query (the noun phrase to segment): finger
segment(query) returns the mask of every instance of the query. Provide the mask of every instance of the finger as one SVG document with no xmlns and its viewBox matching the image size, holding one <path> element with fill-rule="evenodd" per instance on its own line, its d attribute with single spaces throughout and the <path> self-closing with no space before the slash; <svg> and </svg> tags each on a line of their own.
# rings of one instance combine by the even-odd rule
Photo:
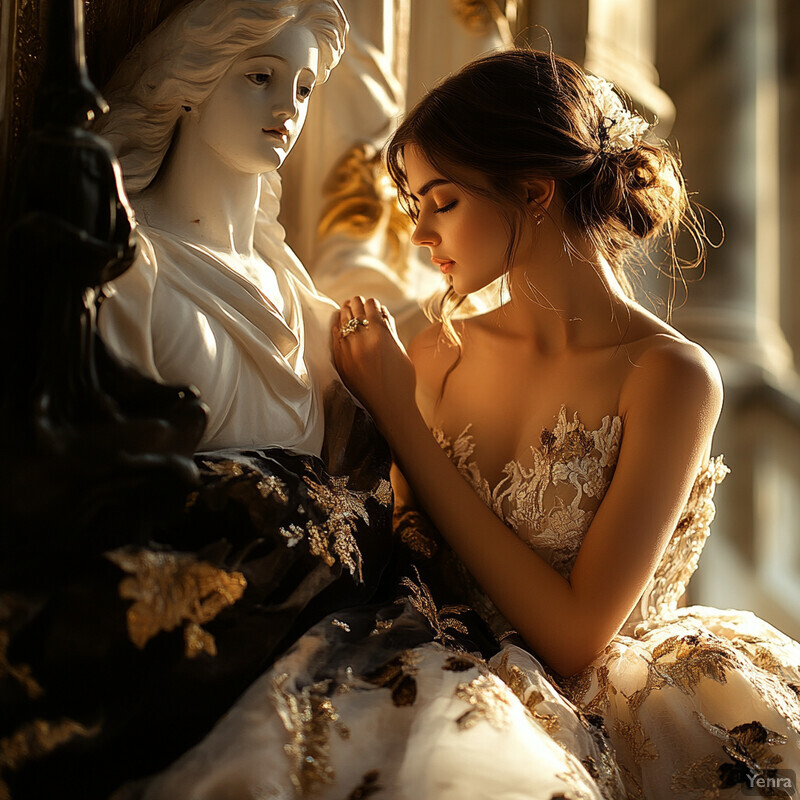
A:
<svg viewBox="0 0 800 800">
<path fill-rule="evenodd" d="M 384 304 L 377 300 L 375 301 L 381 317 L 384 322 L 390 329 L 394 329 L 395 325 L 395 321 L 392 315 Z"/>
<path fill-rule="evenodd" d="M 342 325 L 354 317 L 351 308 L 346 302 L 339 310 L 339 324 Z"/>
<path fill-rule="evenodd" d="M 385 324 L 386 320 L 385 313 L 384 315 L 385 310 L 380 302 L 374 298 L 369 298 L 365 303 L 365 318 L 374 324 Z"/>
<path fill-rule="evenodd" d="M 361 296 L 355 296 L 348 301 L 354 318 L 361 319 L 366 317 L 364 298 Z"/>
</svg>

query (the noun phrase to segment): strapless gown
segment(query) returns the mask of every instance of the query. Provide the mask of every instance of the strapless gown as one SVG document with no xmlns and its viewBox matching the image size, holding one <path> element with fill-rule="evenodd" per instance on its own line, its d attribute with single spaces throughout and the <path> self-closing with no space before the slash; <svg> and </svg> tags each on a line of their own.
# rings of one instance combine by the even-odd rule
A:
<svg viewBox="0 0 800 800">
<path fill-rule="evenodd" d="M 749 612 L 677 606 L 702 550 L 714 514 L 713 491 L 727 471 L 720 458 L 710 460 L 699 473 L 668 549 L 636 610 L 600 656 L 585 671 L 566 680 L 551 672 L 524 644 L 439 536 L 419 518 L 401 518 L 396 535 L 400 595 L 396 602 L 339 612 L 315 625 L 247 691 L 205 739 L 162 774 L 119 791 L 115 798 L 218 800 L 222 798 L 450 799 L 481 798 L 701 798 L 792 795 L 800 761 L 800 645 Z M 592 432 L 562 407 L 552 430 L 545 430 L 525 462 L 509 462 L 498 486 L 489 486 L 475 463 L 469 427 L 453 438 L 434 430 L 440 444 L 486 504 L 561 574 L 568 576 L 584 536 L 612 478 L 623 433 L 621 418 L 610 415 Z"/>
</svg>

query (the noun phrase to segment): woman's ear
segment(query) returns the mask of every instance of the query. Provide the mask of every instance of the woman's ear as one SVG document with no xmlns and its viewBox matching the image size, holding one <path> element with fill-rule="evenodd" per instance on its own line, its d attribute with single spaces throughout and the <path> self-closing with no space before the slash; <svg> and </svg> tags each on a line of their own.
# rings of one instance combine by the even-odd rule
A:
<svg viewBox="0 0 800 800">
<path fill-rule="evenodd" d="M 523 186 L 527 203 L 532 210 L 542 214 L 547 212 L 555 194 L 555 181 L 551 178 L 535 178 L 524 181 Z"/>
</svg>

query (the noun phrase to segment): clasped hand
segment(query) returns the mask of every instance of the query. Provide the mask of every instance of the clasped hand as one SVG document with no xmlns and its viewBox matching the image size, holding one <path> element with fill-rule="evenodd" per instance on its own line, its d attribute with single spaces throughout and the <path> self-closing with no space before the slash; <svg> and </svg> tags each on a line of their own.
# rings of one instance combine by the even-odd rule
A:
<svg viewBox="0 0 800 800">
<path fill-rule="evenodd" d="M 333 328 L 333 353 L 337 369 L 345 384 L 359 399 L 371 414 L 387 439 L 391 431 L 398 426 L 406 415 L 416 412 L 415 395 L 416 382 L 414 368 L 397 333 L 394 319 L 380 302 L 373 298 L 366 299 L 357 295 L 343 304 Z M 357 325 L 350 320 L 360 321 Z"/>
</svg>

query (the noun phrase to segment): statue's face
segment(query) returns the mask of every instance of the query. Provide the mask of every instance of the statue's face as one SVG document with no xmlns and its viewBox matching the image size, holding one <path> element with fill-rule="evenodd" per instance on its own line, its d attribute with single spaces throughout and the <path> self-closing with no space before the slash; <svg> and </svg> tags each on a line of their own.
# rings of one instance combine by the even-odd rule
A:
<svg viewBox="0 0 800 800">
<path fill-rule="evenodd" d="M 289 23 L 274 37 L 264 44 L 246 51 L 234 62 L 209 96 L 200 106 L 195 121 L 198 136 L 229 166 L 245 174 L 260 174 L 280 167 L 302 129 L 307 113 L 309 98 L 318 74 L 319 50 L 313 34 L 306 28 Z"/>
</svg>

